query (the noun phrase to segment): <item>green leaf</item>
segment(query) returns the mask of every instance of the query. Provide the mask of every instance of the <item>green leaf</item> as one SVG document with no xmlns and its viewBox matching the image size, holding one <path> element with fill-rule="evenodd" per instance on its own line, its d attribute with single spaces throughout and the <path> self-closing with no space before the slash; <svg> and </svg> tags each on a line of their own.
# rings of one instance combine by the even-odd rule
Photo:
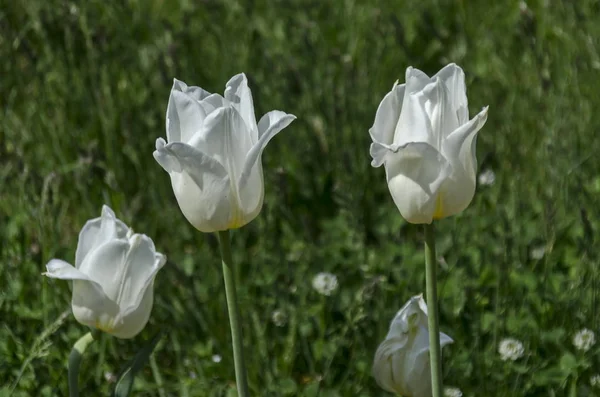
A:
<svg viewBox="0 0 600 397">
<path fill-rule="evenodd" d="M 560 367 L 568 374 L 575 374 L 578 366 L 578 362 L 576 357 L 573 354 L 569 353 L 564 353 L 560 360 Z"/>
<path fill-rule="evenodd" d="M 121 373 L 114 389 L 112 397 L 128 397 L 132 389 L 135 376 L 143 367 L 149 358 L 159 341 L 165 333 L 161 330 L 152 338 L 145 345 L 136 355 Z"/>
</svg>

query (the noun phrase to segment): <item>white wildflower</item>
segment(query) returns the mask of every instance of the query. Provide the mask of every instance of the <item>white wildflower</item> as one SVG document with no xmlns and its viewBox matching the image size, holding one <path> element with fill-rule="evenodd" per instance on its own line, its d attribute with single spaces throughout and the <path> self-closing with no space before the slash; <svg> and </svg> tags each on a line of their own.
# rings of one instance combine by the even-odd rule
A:
<svg viewBox="0 0 600 397">
<path fill-rule="evenodd" d="M 222 361 L 222 357 L 218 354 L 214 354 L 212 357 L 212 361 L 215 363 L 220 363 Z"/>
<path fill-rule="evenodd" d="M 588 351 L 595 343 L 595 333 L 588 329 L 583 329 L 577 332 L 573 338 L 573 343 L 575 347 L 579 350 L 584 351 Z"/>
<path fill-rule="evenodd" d="M 544 256 L 546 251 L 546 247 L 542 245 L 532 248 L 530 251 L 530 255 L 532 259 L 537 260 L 541 260 Z"/>
<path fill-rule="evenodd" d="M 479 185 L 488 186 L 493 185 L 495 181 L 496 177 L 494 171 L 490 169 L 487 169 L 483 171 L 478 175 L 478 181 Z"/>
<path fill-rule="evenodd" d="M 462 397 L 463 395 L 462 391 L 460 389 L 453 387 L 446 387 L 444 390 L 444 397 Z"/>
<path fill-rule="evenodd" d="M 593 387 L 600 387 L 600 374 L 594 374 L 590 379 L 590 385 Z"/>
<path fill-rule="evenodd" d="M 503 361 L 509 360 L 514 361 L 518 359 L 523 356 L 524 352 L 524 347 L 522 343 L 518 340 L 511 338 L 506 338 L 501 341 L 499 345 L 498 351 L 500 354 Z"/>
<path fill-rule="evenodd" d="M 336 290 L 338 286 L 338 282 L 337 277 L 333 274 L 325 272 L 321 272 L 316 275 L 313 279 L 312 284 L 313 288 L 319 293 L 323 295 L 329 296 Z"/>
<path fill-rule="evenodd" d="M 117 381 L 117 378 L 115 374 L 109 371 L 105 371 L 107 372 L 104 372 L 104 376 L 105 380 L 109 383 L 113 383 Z"/>
<path fill-rule="evenodd" d="M 281 310 L 274 310 L 272 314 L 272 322 L 278 327 L 284 327 L 287 321 L 287 317 L 285 313 Z"/>
</svg>

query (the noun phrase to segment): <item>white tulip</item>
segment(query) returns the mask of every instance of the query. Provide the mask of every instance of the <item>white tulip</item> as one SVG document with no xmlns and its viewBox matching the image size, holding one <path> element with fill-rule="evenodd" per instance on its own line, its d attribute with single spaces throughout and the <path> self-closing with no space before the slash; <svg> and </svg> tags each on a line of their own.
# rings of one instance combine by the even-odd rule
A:
<svg viewBox="0 0 600 397">
<path fill-rule="evenodd" d="M 166 118 L 167 142 L 160 137 L 156 142 L 155 160 L 170 174 L 173 189 L 180 208 L 186 218 L 194 227 L 203 232 L 221 231 L 241 227 L 255 218 L 262 208 L 264 192 L 261 155 L 269 140 L 294 120 L 296 116 L 275 110 L 266 114 L 256 123 L 252 97 L 245 74 L 238 74 L 227 82 L 224 97 L 218 94 L 212 94 L 199 87 L 188 86 L 175 78 L 169 100 Z"/>
<path fill-rule="evenodd" d="M 396 205 L 405 219 L 411 223 L 430 223 L 434 220 L 457 214 L 465 209 L 471 201 L 475 192 L 477 162 L 475 152 L 477 134 L 487 120 L 487 107 L 469 121 L 465 81 L 463 70 L 455 64 L 449 64 L 431 78 L 420 70 L 409 67 L 406 72 L 406 84 L 396 83 L 380 104 L 372 127 L 369 132 L 373 141 L 370 151 L 373 167 L 385 166 L 389 190 Z"/>
<path fill-rule="evenodd" d="M 156 251 L 152 240 L 147 236 L 133 233 L 123 222 L 118 219 L 109 207 L 103 206 L 101 217 L 89 220 L 80 232 L 75 258 L 75 266 L 59 259 L 53 259 L 46 265 L 47 271 L 44 275 L 53 278 L 73 281 L 72 308 L 74 316 L 80 323 L 103 331 L 120 338 L 132 338 L 142 330 L 148 321 L 153 304 L 153 286 L 155 275 L 166 262 L 166 257 Z"/>
<path fill-rule="evenodd" d="M 407 397 L 431 397 L 432 391 L 429 352 L 429 336 L 426 304 L 421 294 L 411 298 L 406 304 L 396 315 L 391 323 L 389 331 L 385 339 L 378 348 L 376 352 L 373 367 L 373 374 L 380 387 L 387 391 Z M 440 342 L 442 347 L 454 341 L 447 335 L 440 332 Z"/>
</svg>

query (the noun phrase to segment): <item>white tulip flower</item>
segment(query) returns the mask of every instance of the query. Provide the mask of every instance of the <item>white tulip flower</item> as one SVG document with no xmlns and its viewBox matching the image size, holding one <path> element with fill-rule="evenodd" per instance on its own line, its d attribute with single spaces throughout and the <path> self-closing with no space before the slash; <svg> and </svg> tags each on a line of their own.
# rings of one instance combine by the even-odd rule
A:
<svg viewBox="0 0 600 397">
<path fill-rule="evenodd" d="M 420 70 L 409 67 L 406 72 L 406 84 L 396 84 L 379 105 L 373 126 L 369 131 L 373 142 L 370 149 L 373 167 L 385 166 L 388 185 L 392 197 L 402 216 L 410 223 L 430 223 L 434 220 L 460 213 L 470 204 L 475 192 L 477 162 L 475 152 L 477 134 L 487 120 L 487 106 L 470 121 L 469 116 L 464 73 L 456 64 L 449 64 L 431 78 Z"/>
<path fill-rule="evenodd" d="M 429 339 L 427 307 L 422 295 L 418 295 L 411 298 L 408 302 L 396 315 L 391 323 L 389 331 L 385 339 L 378 348 L 376 352 L 373 367 L 373 374 L 380 387 L 389 392 L 399 394 L 405 397 L 431 397 L 432 391 L 429 350 Z M 442 348 L 453 341 L 448 335 L 440 332 L 440 344 Z"/>
<path fill-rule="evenodd" d="M 254 219 L 262 208 L 264 192 L 261 155 L 268 142 L 280 131 L 291 123 L 297 117 L 277 110 L 269 112 L 256 123 L 252 96 L 245 74 L 238 74 L 227 82 L 224 97 L 218 94 L 212 94 L 199 87 L 189 86 L 175 78 L 170 95 L 166 117 L 167 143 L 162 137 L 156 140 L 156 150 L 153 154 L 157 162 L 169 173 L 173 189 L 180 208 L 186 218 L 194 227 L 203 232 L 213 232 L 242 227 Z"/>
<path fill-rule="evenodd" d="M 153 285 L 155 276 L 166 262 L 166 257 L 156 251 L 152 240 L 145 235 L 135 234 L 120 220 L 108 206 L 103 206 L 101 217 L 89 220 L 81 230 L 75 257 L 75 266 L 59 259 L 53 259 L 46 265 L 47 271 L 44 275 L 53 278 L 73 281 L 72 308 L 74 316 L 78 322 L 111 334 L 119 338 L 132 338 L 142 330 L 148 321 L 153 304 Z"/>
</svg>

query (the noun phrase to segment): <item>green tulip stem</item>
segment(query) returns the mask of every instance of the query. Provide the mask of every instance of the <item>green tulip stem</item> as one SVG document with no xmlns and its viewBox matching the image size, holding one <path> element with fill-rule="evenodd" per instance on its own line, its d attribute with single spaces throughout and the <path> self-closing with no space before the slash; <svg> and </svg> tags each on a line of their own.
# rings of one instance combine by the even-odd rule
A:
<svg viewBox="0 0 600 397">
<path fill-rule="evenodd" d="M 436 273 L 437 264 L 435 246 L 434 228 L 433 224 L 424 224 L 425 238 L 426 279 L 426 290 L 427 302 L 430 354 L 432 389 L 432 397 L 442 397 L 443 393 L 442 378 L 441 348 L 440 341 L 437 288 Z"/>
<path fill-rule="evenodd" d="M 235 281 L 235 270 L 231 255 L 231 249 L 229 231 L 218 231 L 222 261 L 223 273 L 230 324 L 232 339 L 236 380 L 237 388 L 239 397 L 249 397 L 246 370 L 243 353 L 242 332 L 239 311 L 237 301 L 237 295 Z"/>
<path fill-rule="evenodd" d="M 68 361 L 68 377 L 69 397 L 79 397 L 79 392 L 78 381 L 80 366 L 82 357 L 89 345 L 94 341 L 98 334 L 98 330 L 92 330 L 81 337 L 74 345 L 70 353 Z"/>
</svg>

